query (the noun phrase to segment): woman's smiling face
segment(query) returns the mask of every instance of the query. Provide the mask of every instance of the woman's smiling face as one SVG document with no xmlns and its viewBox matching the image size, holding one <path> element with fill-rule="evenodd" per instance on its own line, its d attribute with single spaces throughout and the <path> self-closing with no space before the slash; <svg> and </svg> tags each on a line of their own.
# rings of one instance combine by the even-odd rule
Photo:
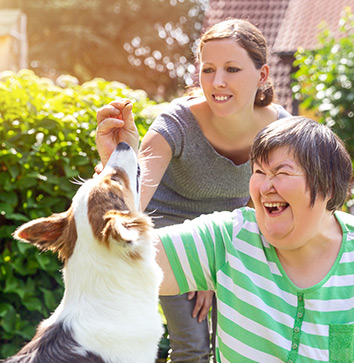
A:
<svg viewBox="0 0 354 363">
<path fill-rule="evenodd" d="M 254 163 L 253 170 L 253 174 L 250 181 L 250 193 L 255 206 L 258 225 L 262 233 L 268 242 L 278 249 L 291 250 L 300 248 L 318 236 L 321 232 L 323 217 L 328 215 L 326 208 L 328 198 L 324 199 L 320 196 L 318 196 L 313 206 L 310 205 L 311 199 L 310 193 L 307 183 L 305 172 L 295 159 L 292 152 L 286 147 L 281 147 L 274 150 L 269 153 L 268 163 L 262 162 Z"/>
<path fill-rule="evenodd" d="M 264 82 L 268 76 L 268 66 L 264 65 L 258 70 L 245 49 L 240 46 L 234 39 L 222 39 L 207 42 L 202 49 L 200 57 L 200 80 L 203 91 L 209 105 L 214 113 L 219 116 L 226 116 L 238 112 L 246 107 L 253 107 L 254 100 L 259 82 Z"/>
</svg>

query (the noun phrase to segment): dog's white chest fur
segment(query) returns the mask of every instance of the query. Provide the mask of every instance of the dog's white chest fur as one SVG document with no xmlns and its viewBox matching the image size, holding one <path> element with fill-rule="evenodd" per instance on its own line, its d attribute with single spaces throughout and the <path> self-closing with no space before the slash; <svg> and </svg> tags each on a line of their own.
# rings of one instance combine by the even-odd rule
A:
<svg viewBox="0 0 354 363">
<path fill-rule="evenodd" d="M 158 289 L 162 277 L 161 272 L 155 261 L 154 256 L 153 245 L 146 246 L 146 256 L 142 260 L 128 261 L 119 260 L 105 248 L 87 249 L 87 241 L 82 244 L 78 243 L 73 254 L 64 271 L 64 276 L 67 288 L 58 314 L 55 318 L 70 326 L 76 341 L 82 346 L 103 357 L 106 362 L 155 362 L 157 344 L 162 334 L 162 328 L 160 316 L 158 310 Z M 98 260 L 104 261 L 104 263 L 91 263 Z"/>
</svg>

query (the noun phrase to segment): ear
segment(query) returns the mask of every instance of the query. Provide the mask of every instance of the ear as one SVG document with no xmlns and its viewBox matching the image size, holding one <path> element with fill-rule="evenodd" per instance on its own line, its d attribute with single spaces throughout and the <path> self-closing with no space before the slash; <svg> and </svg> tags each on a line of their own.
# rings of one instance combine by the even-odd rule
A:
<svg viewBox="0 0 354 363">
<path fill-rule="evenodd" d="M 14 238 L 23 242 L 27 242 L 33 244 L 41 249 L 46 250 L 51 249 L 50 246 L 55 243 L 55 242 L 63 232 L 66 217 L 64 212 L 60 214 L 55 214 L 50 217 L 44 218 L 40 218 L 27 223 L 19 227 L 13 234 Z"/>
<path fill-rule="evenodd" d="M 70 223 L 71 215 L 70 210 L 62 213 L 54 214 L 49 217 L 36 219 L 21 226 L 13 233 L 13 237 L 19 241 L 31 243 L 43 251 L 50 250 L 54 252 L 59 252 L 59 257 L 63 260 L 71 256 L 73 245 L 77 238 L 75 223 Z"/>
<path fill-rule="evenodd" d="M 104 228 L 102 232 L 102 237 L 104 242 L 108 245 L 108 241 L 110 237 L 120 242 L 124 242 L 128 243 L 134 241 L 138 239 L 140 234 L 150 228 L 150 225 L 144 217 L 143 215 L 137 215 L 133 213 L 129 212 L 115 211 L 110 211 L 106 213 L 104 218 L 106 223 Z"/>
<path fill-rule="evenodd" d="M 262 65 L 262 66 L 260 70 L 260 76 L 258 86 L 260 86 L 265 83 L 269 76 L 269 66 L 266 64 Z"/>
</svg>

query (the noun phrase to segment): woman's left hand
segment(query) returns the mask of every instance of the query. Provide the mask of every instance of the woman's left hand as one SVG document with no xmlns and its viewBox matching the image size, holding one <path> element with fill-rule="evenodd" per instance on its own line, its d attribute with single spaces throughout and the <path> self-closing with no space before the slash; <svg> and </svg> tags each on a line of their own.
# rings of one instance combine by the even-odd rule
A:
<svg viewBox="0 0 354 363">
<path fill-rule="evenodd" d="M 196 318 L 198 315 L 198 321 L 199 323 L 203 321 L 207 318 L 209 312 L 212 305 L 214 293 L 213 291 L 200 291 L 196 292 L 189 292 L 188 295 L 188 299 L 191 300 L 194 298 L 195 294 L 197 294 L 196 303 L 194 309 L 192 313 L 193 318 Z"/>
</svg>

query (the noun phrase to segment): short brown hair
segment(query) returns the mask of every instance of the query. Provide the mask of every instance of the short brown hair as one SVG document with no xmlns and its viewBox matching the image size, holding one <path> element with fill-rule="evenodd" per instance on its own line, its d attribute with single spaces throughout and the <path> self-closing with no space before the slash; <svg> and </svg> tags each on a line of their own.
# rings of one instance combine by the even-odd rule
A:
<svg viewBox="0 0 354 363">
<path fill-rule="evenodd" d="M 255 162 L 259 163 L 262 162 L 268 163 L 269 153 L 273 150 L 282 147 L 287 147 L 292 152 L 296 160 L 303 169 L 306 175 L 307 185 L 310 191 L 311 197 L 311 206 L 313 206 L 318 194 L 324 198 L 330 197 L 326 209 L 333 212 L 342 206 L 348 196 L 352 180 L 353 169 L 350 156 L 341 140 L 332 131 L 329 127 L 307 118 L 299 116 L 294 116 L 281 119 L 272 123 L 259 132 L 255 139 L 254 143 L 251 150 L 251 161 L 252 169 Z"/>
</svg>

